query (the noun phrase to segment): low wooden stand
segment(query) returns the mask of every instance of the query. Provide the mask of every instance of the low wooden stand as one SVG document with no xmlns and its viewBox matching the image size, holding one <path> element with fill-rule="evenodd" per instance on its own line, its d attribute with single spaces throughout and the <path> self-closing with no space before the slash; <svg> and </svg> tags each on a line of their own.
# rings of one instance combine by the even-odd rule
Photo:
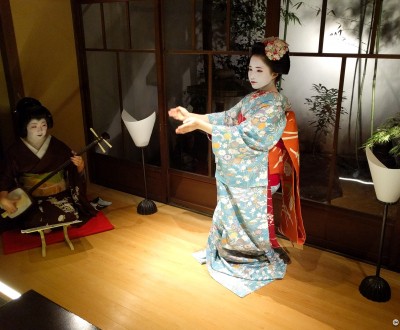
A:
<svg viewBox="0 0 400 330">
<path fill-rule="evenodd" d="M 25 233 L 23 234 L 38 232 L 40 235 L 42 247 L 42 256 L 45 257 L 46 255 L 46 247 L 45 232 L 46 230 L 61 227 L 63 227 L 64 237 L 66 242 L 72 251 L 73 249 L 74 251 L 74 247 L 68 236 L 68 227 L 73 224 L 80 223 L 83 221 L 79 220 L 73 220 L 75 221 L 57 224 L 49 225 L 22 230 L 21 229 L 21 233 Z"/>
</svg>

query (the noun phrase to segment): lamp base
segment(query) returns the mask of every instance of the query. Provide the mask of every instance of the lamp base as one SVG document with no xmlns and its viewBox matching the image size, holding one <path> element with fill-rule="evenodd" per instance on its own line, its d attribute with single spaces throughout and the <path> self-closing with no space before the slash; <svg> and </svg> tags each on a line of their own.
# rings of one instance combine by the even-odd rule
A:
<svg viewBox="0 0 400 330">
<path fill-rule="evenodd" d="M 366 298 L 373 301 L 378 302 L 388 302 L 391 298 L 391 289 L 387 281 L 380 277 L 375 275 L 376 276 L 368 276 L 364 278 L 359 287 L 360 293 Z"/>
<path fill-rule="evenodd" d="M 137 212 L 142 215 L 148 215 L 153 214 L 157 212 L 157 207 L 155 203 L 152 200 L 148 199 L 144 199 L 138 204 L 137 208 Z"/>
</svg>

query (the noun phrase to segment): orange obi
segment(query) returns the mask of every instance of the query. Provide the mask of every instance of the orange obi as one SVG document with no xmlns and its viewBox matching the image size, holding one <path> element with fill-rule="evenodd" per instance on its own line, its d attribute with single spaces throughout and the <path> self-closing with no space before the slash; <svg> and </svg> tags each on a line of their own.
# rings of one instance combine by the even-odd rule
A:
<svg viewBox="0 0 400 330">
<path fill-rule="evenodd" d="M 278 144 L 269 151 L 269 175 L 275 174 L 279 174 L 282 188 L 282 201 L 281 222 L 278 230 L 294 243 L 300 244 L 304 244 L 306 237 L 301 211 L 299 181 L 300 168 L 299 159 L 299 151 L 298 130 L 294 112 L 287 110 L 286 115 L 287 122 L 281 139 L 283 143 Z"/>
</svg>

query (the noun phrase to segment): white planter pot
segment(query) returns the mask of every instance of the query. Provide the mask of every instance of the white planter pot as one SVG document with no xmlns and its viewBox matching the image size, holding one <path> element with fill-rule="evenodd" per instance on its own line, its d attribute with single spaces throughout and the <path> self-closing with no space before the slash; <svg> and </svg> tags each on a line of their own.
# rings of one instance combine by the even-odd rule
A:
<svg viewBox="0 0 400 330">
<path fill-rule="evenodd" d="M 374 185 L 375 192 L 378 200 L 385 203 L 395 203 L 399 200 L 400 196 L 400 169 L 392 169 L 388 168 L 378 160 L 371 150 L 368 146 L 366 149 L 366 154 L 372 178 Z"/>
</svg>

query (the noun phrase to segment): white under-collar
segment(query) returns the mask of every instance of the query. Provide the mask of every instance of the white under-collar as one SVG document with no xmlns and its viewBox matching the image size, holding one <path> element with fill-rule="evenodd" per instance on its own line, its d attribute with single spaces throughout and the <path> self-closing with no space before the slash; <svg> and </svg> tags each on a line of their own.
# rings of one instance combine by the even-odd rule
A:
<svg viewBox="0 0 400 330">
<path fill-rule="evenodd" d="M 42 159 L 44 155 L 45 155 L 50 143 L 51 137 L 51 135 L 48 135 L 42 146 L 41 145 L 40 149 L 37 149 L 31 145 L 24 139 L 21 138 L 21 139 L 26 146 L 40 159 Z"/>
</svg>

